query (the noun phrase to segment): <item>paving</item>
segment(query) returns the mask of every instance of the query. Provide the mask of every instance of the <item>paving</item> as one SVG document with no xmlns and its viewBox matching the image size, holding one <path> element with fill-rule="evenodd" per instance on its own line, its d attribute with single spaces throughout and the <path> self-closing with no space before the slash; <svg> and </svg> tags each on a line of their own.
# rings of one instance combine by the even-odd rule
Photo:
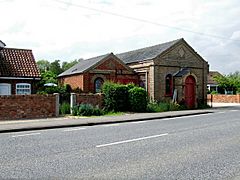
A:
<svg viewBox="0 0 240 180">
<path fill-rule="evenodd" d="M 39 119 L 18 120 L 14 120 L 0 121 L 0 133 L 11 132 L 26 131 L 42 129 L 47 129 L 64 127 L 85 126 L 89 126 L 101 124 L 119 123 L 135 121 L 152 120 L 156 119 L 169 118 L 184 116 L 195 115 L 199 114 L 212 113 L 217 110 L 211 109 L 206 109 L 204 110 L 191 110 L 177 111 L 173 111 L 157 113 L 127 113 L 123 115 L 111 116 L 89 117 L 70 117 L 72 116 L 64 117 L 51 118 Z"/>
<path fill-rule="evenodd" d="M 135 121 L 152 120 L 156 119 L 171 118 L 183 116 L 197 115 L 200 114 L 213 113 L 217 111 L 221 111 L 221 110 L 226 108 L 230 108 L 234 106 L 236 107 L 240 107 L 240 104 L 212 103 L 213 108 L 207 109 L 195 110 L 173 111 L 157 113 L 126 113 L 123 115 L 111 116 L 89 117 L 70 117 L 72 116 L 65 117 L 49 118 L 39 119 L 17 120 L 10 120 L 0 121 L 0 133 L 26 131 L 44 129 L 48 129 L 65 127 L 84 126 L 91 126 L 101 124 L 119 123 Z"/>
</svg>

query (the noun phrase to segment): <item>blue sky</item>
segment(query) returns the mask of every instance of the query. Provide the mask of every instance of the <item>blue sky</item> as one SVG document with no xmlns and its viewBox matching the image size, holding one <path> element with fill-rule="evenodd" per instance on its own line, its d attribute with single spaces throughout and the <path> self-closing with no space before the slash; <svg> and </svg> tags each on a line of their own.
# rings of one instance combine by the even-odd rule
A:
<svg viewBox="0 0 240 180">
<path fill-rule="evenodd" d="M 36 60 L 45 59 L 52 61 L 58 59 L 65 61 L 83 58 L 87 58 L 111 52 L 118 53 L 153 45 L 177 39 L 183 37 L 210 65 L 210 70 L 217 70 L 225 74 L 240 70 L 240 22 L 239 18 L 240 12 L 240 0 L 167 0 L 80 0 L 0 0 L 1 23 L 0 34 L 0 40 L 6 43 L 8 47 L 32 49 L 35 56 Z"/>
</svg>

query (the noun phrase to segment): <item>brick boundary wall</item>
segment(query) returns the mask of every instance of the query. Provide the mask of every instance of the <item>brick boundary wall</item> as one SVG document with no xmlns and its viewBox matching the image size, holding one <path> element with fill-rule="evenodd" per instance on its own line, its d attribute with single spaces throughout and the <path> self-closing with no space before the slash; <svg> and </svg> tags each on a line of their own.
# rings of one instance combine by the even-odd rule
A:
<svg viewBox="0 0 240 180">
<path fill-rule="evenodd" d="M 234 95 L 222 95 L 218 94 L 214 95 L 208 94 L 208 101 L 211 101 L 211 95 L 212 97 L 212 102 L 219 103 L 240 103 L 240 94 Z"/>
<path fill-rule="evenodd" d="M 97 93 L 99 94 L 87 94 L 83 93 L 81 94 L 75 94 L 76 96 L 76 104 L 82 104 L 80 103 L 90 104 L 94 106 L 98 106 L 99 108 L 103 108 L 103 94 Z"/>
<path fill-rule="evenodd" d="M 39 95 L 33 94 L 35 95 L 18 95 L 4 96 L 0 96 L 0 120 L 10 120 L 21 119 L 40 118 L 54 117 L 58 116 L 58 109 L 57 111 L 58 105 L 58 95 Z"/>
</svg>

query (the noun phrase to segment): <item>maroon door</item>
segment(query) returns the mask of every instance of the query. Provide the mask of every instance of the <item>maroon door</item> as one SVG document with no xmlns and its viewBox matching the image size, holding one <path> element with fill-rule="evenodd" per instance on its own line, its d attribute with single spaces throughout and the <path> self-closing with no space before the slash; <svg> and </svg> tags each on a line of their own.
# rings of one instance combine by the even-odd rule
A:
<svg viewBox="0 0 240 180">
<path fill-rule="evenodd" d="M 195 86 L 196 84 L 195 79 L 194 77 L 190 75 L 190 76 L 187 77 L 185 81 L 185 101 L 188 108 L 194 108 L 195 106 Z"/>
</svg>

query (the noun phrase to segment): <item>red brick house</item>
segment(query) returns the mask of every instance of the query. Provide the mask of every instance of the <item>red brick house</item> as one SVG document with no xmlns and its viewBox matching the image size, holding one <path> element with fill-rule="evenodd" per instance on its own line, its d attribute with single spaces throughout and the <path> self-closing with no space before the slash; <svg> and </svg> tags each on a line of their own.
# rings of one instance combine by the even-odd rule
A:
<svg viewBox="0 0 240 180">
<path fill-rule="evenodd" d="M 5 43 L 1 42 L 0 51 L 0 95 L 24 94 L 34 94 L 36 91 L 36 84 L 40 79 L 40 72 L 38 68 L 33 55 L 32 50 L 25 49 L 7 48 L 4 47 Z"/>
<path fill-rule="evenodd" d="M 138 84 L 138 77 L 136 73 L 121 60 L 112 53 L 108 54 L 80 61 L 79 63 L 69 69 L 58 76 L 61 84 L 69 84 L 72 89 L 80 88 L 83 92 L 88 93 L 90 92 L 95 93 L 100 92 L 102 83 L 107 80 L 111 81 L 126 84 L 132 82 Z"/>
<path fill-rule="evenodd" d="M 111 53 L 111 54 L 101 56 L 82 61 L 68 70 L 59 75 L 60 82 L 64 84 L 68 84 L 73 88 L 79 88 L 86 92 L 98 92 L 102 83 L 107 80 L 112 80 L 116 82 L 121 82 L 126 83 L 131 82 L 138 83 L 147 90 L 149 95 L 152 100 L 161 101 L 171 101 L 184 102 L 190 108 L 196 107 L 198 103 L 207 103 L 207 76 L 209 69 L 208 63 L 183 39 L 178 39 L 176 40 L 153 46 L 135 50 L 115 55 Z"/>
</svg>

